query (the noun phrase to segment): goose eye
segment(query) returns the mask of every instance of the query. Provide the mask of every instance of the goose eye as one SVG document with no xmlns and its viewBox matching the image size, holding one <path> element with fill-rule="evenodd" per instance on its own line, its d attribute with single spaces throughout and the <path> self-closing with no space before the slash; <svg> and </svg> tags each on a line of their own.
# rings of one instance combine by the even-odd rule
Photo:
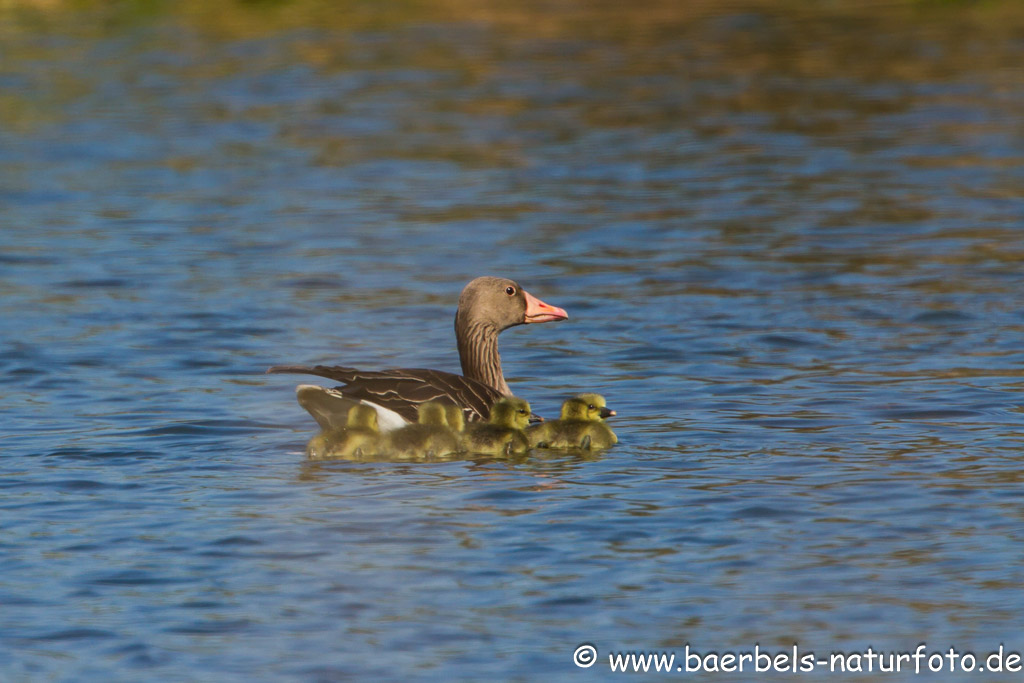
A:
<svg viewBox="0 0 1024 683">
<path fill-rule="evenodd" d="M 592 404 L 589 404 L 588 407 L 589 410 L 594 410 L 595 408 L 596 407 Z"/>
<path fill-rule="evenodd" d="M 515 287 L 511 286 L 507 286 L 505 290 L 505 293 L 510 296 L 515 295 L 516 291 Z"/>
</svg>

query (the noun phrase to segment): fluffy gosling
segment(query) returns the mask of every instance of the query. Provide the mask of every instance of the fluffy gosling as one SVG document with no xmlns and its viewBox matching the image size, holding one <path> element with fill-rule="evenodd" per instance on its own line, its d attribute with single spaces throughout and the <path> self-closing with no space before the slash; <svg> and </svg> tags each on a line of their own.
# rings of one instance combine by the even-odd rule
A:
<svg viewBox="0 0 1024 683">
<path fill-rule="evenodd" d="M 377 413 L 374 409 L 364 405 L 354 405 L 348 412 L 346 427 L 342 429 L 325 429 L 311 439 L 307 445 L 306 451 L 308 459 L 315 460 L 338 458 L 359 458 L 375 454 L 380 444 L 380 436 Z"/>
<path fill-rule="evenodd" d="M 467 450 L 477 453 L 497 455 L 507 455 L 515 453 L 524 453 L 529 450 L 530 445 L 524 430 L 528 426 L 531 410 L 528 402 L 520 398 L 509 397 L 500 400 L 492 406 L 488 422 L 467 425 L 464 440 Z"/>
<path fill-rule="evenodd" d="M 615 411 L 607 408 L 604 397 L 598 394 L 584 393 L 563 402 L 560 418 L 554 421 L 542 423 L 531 428 L 528 433 L 531 446 L 545 448 L 576 448 L 585 450 L 607 448 L 618 442 L 617 437 L 604 421 L 604 418 L 616 415 Z"/>
<path fill-rule="evenodd" d="M 462 450 L 460 440 L 456 434 L 449 428 L 446 404 L 432 401 L 419 405 L 418 410 L 418 422 L 388 433 L 384 438 L 383 452 L 392 457 L 401 459 L 418 460 L 449 456 Z"/>
</svg>

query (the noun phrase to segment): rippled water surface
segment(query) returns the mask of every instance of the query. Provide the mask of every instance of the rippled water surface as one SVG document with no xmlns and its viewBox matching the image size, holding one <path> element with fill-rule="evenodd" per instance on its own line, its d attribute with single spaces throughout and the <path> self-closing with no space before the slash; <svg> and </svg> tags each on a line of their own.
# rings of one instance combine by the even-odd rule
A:
<svg viewBox="0 0 1024 683">
<path fill-rule="evenodd" d="M 93 5 L 52 2 L 0 4 L 0 680 L 542 680 L 610 676 L 606 661 L 583 674 L 571 662 L 581 641 L 608 650 L 791 648 L 837 649 L 1024 649 L 1023 399 L 1024 15 L 1014 3 L 821 4 L 551 3 L 510 7 L 452 0 L 435 4 L 206 3 Z M 262 374 L 281 362 L 458 368 L 451 323 L 460 287 L 477 274 L 505 274 L 572 317 L 565 323 L 514 328 L 501 337 L 510 386 L 550 418 L 565 395 L 587 389 L 607 395 L 621 443 L 605 453 L 534 455 L 521 462 L 307 463 L 301 451 L 315 425 L 294 401 L 295 378 Z"/>
</svg>

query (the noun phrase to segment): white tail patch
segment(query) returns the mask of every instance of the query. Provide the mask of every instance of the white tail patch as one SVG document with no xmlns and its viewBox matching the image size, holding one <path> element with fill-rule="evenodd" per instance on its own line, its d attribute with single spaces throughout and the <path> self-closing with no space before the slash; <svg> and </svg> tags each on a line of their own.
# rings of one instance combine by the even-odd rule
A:
<svg viewBox="0 0 1024 683">
<path fill-rule="evenodd" d="M 361 403 L 372 408 L 377 412 L 379 429 L 383 433 L 393 431 L 409 424 L 404 418 L 397 413 L 391 410 L 365 400 L 360 400 Z"/>
</svg>

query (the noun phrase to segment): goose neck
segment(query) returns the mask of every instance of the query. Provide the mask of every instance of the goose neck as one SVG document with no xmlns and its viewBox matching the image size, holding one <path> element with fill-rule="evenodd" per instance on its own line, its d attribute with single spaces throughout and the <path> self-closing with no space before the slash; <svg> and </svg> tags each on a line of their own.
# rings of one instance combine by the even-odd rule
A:
<svg viewBox="0 0 1024 683">
<path fill-rule="evenodd" d="M 488 385 L 506 395 L 511 395 L 503 374 L 498 346 L 498 330 L 493 326 L 482 324 L 459 325 L 457 319 L 456 330 L 457 341 L 463 375 Z"/>
</svg>

